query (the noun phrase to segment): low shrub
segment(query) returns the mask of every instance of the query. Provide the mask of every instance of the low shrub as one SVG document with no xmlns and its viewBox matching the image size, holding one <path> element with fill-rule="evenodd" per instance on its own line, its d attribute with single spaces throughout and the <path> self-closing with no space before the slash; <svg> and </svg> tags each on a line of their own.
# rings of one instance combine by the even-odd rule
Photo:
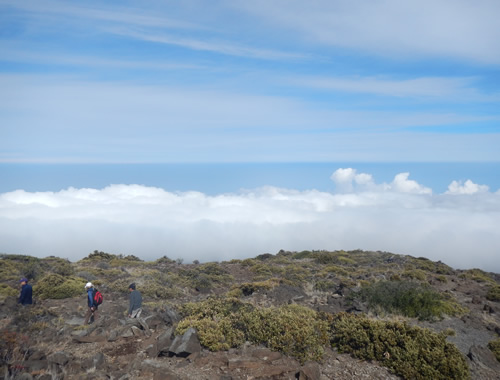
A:
<svg viewBox="0 0 500 380">
<path fill-rule="evenodd" d="M 306 307 L 292 304 L 276 307 L 256 309 L 247 315 L 245 319 L 247 327 L 248 340 L 258 344 L 264 344 L 271 349 L 294 357 L 303 363 L 308 360 L 319 360 L 323 357 L 324 351 L 324 345 L 328 343 L 329 337 L 329 327 L 327 322 L 319 318 L 316 312 Z"/>
<path fill-rule="evenodd" d="M 491 340 L 488 344 L 488 347 L 493 353 L 498 361 L 500 362 L 500 338 L 497 339 L 492 341 Z"/>
<path fill-rule="evenodd" d="M 440 261 L 435 262 L 429 259 L 422 257 L 416 258 L 409 256 L 408 259 L 409 263 L 406 268 L 410 270 L 413 269 L 419 269 L 436 274 L 442 274 L 449 275 L 454 273 L 453 269 Z"/>
<path fill-rule="evenodd" d="M 370 319 L 365 316 L 344 313 L 340 313 L 330 317 L 331 337 L 331 344 L 342 352 L 350 353 L 356 357 L 365 360 L 376 360 L 406 379 L 470 379 L 470 374 L 466 360 L 454 345 L 446 341 L 447 333 L 436 333 L 429 330 L 411 326 L 404 322 L 390 322 Z"/>
<path fill-rule="evenodd" d="M 494 279 L 493 279 L 491 274 L 484 271 L 480 269 L 474 268 L 476 269 L 472 269 L 464 271 L 463 275 L 464 278 L 468 278 L 480 283 L 485 283 L 483 282 L 489 283 L 493 285 L 498 285 Z"/>
<path fill-rule="evenodd" d="M 319 280 L 315 282 L 314 286 L 314 290 L 320 291 L 323 292 L 332 292 L 337 290 L 339 285 L 335 282 L 331 280 Z"/>
<path fill-rule="evenodd" d="M 59 299 L 70 298 L 84 293 L 85 279 L 73 276 L 66 277 L 56 274 L 50 274 L 41 279 L 34 287 L 34 294 L 43 299 Z"/>
<path fill-rule="evenodd" d="M 289 305 L 278 307 L 255 309 L 250 305 L 233 298 L 221 299 L 212 297 L 200 303 L 182 305 L 181 313 L 186 316 L 178 325 L 176 333 L 181 334 L 191 327 L 197 329 L 201 344 L 213 351 L 224 350 L 241 345 L 247 340 L 259 344 L 264 344 L 271 349 L 293 356 L 302 362 L 309 360 L 320 360 L 323 354 L 324 345 L 328 343 L 328 323 L 318 317 L 317 313 L 306 307 L 295 305 Z"/>
<path fill-rule="evenodd" d="M 0 258 L 0 280 L 4 281 L 8 281 L 19 280 L 19 279 L 21 275 L 20 268 L 20 264 L 12 260 L 4 258 Z"/>
<path fill-rule="evenodd" d="M 421 284 L 410 281 L 380 281 L 362 289 L 359 293 L 353 293 L 353 296 L 367 302 L 369 308 L 376 311 L 381 309 L 390 313 L 398 313 L 411 318 L 417 318 L 421 320 L 430 320 L 443 317 L 443 314 L 454 315 L 461 314 L 464 310 L 452 299 L 447 299 L 440 293 L 433 290 L 426 284 Z"/>
<path fill-rule="evenodd" d="M 328 265 L 328 266 L 322 269 L 322 273 L 331 273 L 342 276 L 347 276 L 349 275 L 349 271 L 347 269 L 337 265 Z"/>
<path fill-rule="evenodd" d="M 184 285 L 189 286 L 199 291 L 206 291 L 211 289 L 218 285 L 225 285 L 234 281 L 233 277 L 217 263 L 206 263 L 187 270 L 181 269 L 178 273 L 178 278 Z"/>
<path fill-rule="evenodd" d="M 69 276 L 74 274 L 74 269 L 69 260 L 51 256 L 41 260 L 43 267 L 48 271 L 58 274 L 62 276 Z"/>
<path fill-rule="evenodd" d="M 243 320 L 243 316 L 251 312 L 252 307 L 248 304 L 243 303 L 235 298 L 228 298 L 224 299 L 211 297 L 204 301 L 197 303 L 188 303 L 181 306 L 181 314 L 186 317 L 177 325 L 176 334 L 182 334 L 191 327 L 197 330 L 201 344 L 212 351 L 227 350 L 232 347 L 237 347 L 245 342 L 245 329 Z"/>
<path fill-rule="evenodd" d="M 496 285 L 491 287 L 490 288 L 487 293 L 486 298 L 491 301 L 493 301 L 500 302 L 500 286 Z"/>
<path fill-rule="evenodd" d="M 17 290 L 13 288 L 6 284 L 0 283 L 0 296 L 1 298 L 8 297 L 15 297 L 19 295 L 20 294 L 20 290 Z"/>
<path fill-rule="evenodd" d="M 229 292 L 234 296 L 238 297 L 243 296 L 249 296 L 256 292 L 264 290 L 271 290 L 279 284 L 279 279 L 269 279 L 269 280 L 258 282 L 244 283 L 239 285 L 233 286 Z"/>
<path fill-rule="evenodd" d="M 405 278 L 417 280 L 422 281 L 426 281 L 427 277 L 426 272 L 420 269 L 415 269 L 413 270 L 407 270 L 403 272 L 402 276 Z"/>
<path fill-rule="evenodd" d="M 144 296 L 152 298 L 170 299 L 178 297 L 182 293 L 180 289 L 174 286 L 163 285 L 157 282 L 153 281 L 147 281 L 140 286 L 140 290 Z"/>
</svg>

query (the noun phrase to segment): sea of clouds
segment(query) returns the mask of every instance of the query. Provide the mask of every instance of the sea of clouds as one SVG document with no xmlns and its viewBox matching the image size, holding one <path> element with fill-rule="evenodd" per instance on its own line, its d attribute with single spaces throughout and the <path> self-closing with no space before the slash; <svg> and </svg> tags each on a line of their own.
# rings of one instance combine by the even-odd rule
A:
<svg viewBox="0 0 500 380">
<path fill-rule="evenodd" d="M 137 185 L 111 185 L 102 189 L 70 188 L 56 192 L 28 192 L 20 190 L 0 194 L 0 252 L 26 254 L 41 257 L 54 255 L 75 261 L 96 250 L 119 254 L 133 254 L 147 260 L 153 260 L 164 255 L 185 261 L 218 261 L 251 257 L 264 253 L 276 253 L 281 249 L 294 251 L 320 249 L 358 249 L 390 252 L 440 260 L 453 267 L 462 269 L 479 268 L 500 273 L 500 192 L 468 180 L 464 182 L 452 181 L 446 192 L 439 194 L 409 178 L 409 173 L 398 173 L 390 183 L 377 183 L 372 175 L 346 168 L 337 170 L 330 176 L 336 187 L 335 193 L 314 190 L 300 191 L 270 186 L 211 196 L 198 192 L 169 192 L 160 188 Z"/>
</svg>

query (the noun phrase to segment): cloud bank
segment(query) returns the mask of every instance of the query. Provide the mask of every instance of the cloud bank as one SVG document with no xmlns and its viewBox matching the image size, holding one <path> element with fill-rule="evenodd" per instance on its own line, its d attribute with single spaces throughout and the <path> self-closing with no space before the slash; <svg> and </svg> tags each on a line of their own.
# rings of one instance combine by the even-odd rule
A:
<svg viewBox="0 0 500 380">
<path fill-rule="evenodd" d="M 453 181 L 445 193 L 437 194 L 409 178 L 409 173 L 398 173 L 390 183 L 377 183 L 372 175 L 349 168 L 334 171 L 331 177 L 337 187 L 334 193 L 313 190 L 301 191 L 266 186 L 261 188 L 211 196 L 196 191 L 176 193 L 157 188 L 138 185 L 111 185 L 102 189 L 70 188 L 56 192 L 28 192 L 21 190 L 0 194 L 0 252 L 28 254 L 41 257 L 52 255 L 78 260 L 96 249 L 113 253 L 133 254 L 149 261 L 167 254 L 172 259 L 215 261 L 252 257 L 265 252 L 276 253 L 281 249 L 298 251 L 306 249 L 358 249 L 387 251 L 440 260 L 456 268 L 477 268 L 500 272 L 498 256 L 500 249 L 500 191 L 493 192 L 486 186 L 473 183 Z"/>
</svg>

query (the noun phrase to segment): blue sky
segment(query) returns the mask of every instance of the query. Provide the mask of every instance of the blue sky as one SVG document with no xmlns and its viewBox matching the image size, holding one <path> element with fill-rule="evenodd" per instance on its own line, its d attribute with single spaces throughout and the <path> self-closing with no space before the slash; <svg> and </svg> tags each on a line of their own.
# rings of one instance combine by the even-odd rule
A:
<svg viewBox="0 0 500 380">
<path fill-rule="evenodd" d="M 445 161 L 500 161 L 500 27 L 496 19 L 500 11 L 499 1 L 361 1 L 154 1 L 0 1 L 0 162 L 97 163 L 164 162 L 214 162 Z"/>
<path fill-rule="evenodd" d="M 341 1 L 337 0 L 89 1 L 0 0 L 0 252 L 79 259 L 96 249 L 154 259 L 161 256 L 203 261 L 251 257 L 269 251 L 315 249 L 353 249 L 380 250 L 441 260 L 457 268 L 477 267 L 500 272 L 500 186 L 500 29 L 498 0 Z"/>
</svg>

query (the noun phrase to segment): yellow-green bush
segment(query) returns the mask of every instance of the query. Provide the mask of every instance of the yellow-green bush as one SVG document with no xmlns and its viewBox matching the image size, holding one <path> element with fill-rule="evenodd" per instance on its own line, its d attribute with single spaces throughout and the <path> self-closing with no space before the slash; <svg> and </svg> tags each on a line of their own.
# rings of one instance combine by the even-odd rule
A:
<svg viewBox="0 0 500 380">
<path fill-rule="evenodd" d="M 5 259 L 0 259 L 0 280 L 3 281 L 19 280 L 20 274 L 19 267 L 19 263 L 17 263 L 11 260 Z"/>
<path fill-rule="evenodd" d="M 167 285 L 163 285 L 157 282 L 153 281 L 147 281 L 140 286 L 140 290 L 144 296 L 154 298 L 169 299 L 174 298 L 180 295 L 181 293 L 180 289 L 174 286 Z"/>
<path fill-rule="evenodd" d="M 406 278 L 419 280 L 420 281 L 426 281 L 427 277 L 426 273 L 423 270 L 419 269 L 416 269 L 412 270 L 407 270 L 403 272 L 402 276 Z"/>
<path fill-rule="evenodd" d="M 324 345 L 328 343 L 328 323 L 318 318 L 317 313 L 306 307 L 295 305 L 288 305 L 277 308 L 257 309 L 234 298 L 222 299 L 212 297 L 203 302 L 182 305 L 181 313 L 186 316 L 178 325 L 176 333 L 181 334 L 191 327 L 197 329 L 201 344 L 211 350 L 226 350 L 231 347 L 236 347 L 248 340 L 255 343 L 267 345 L 270 349 L 279 351 L 295 357 L 303 362 L 307 360 L 320 360 L 323 354 Z"/>
<path fill-rule="evenodd" d="M 468 278 L 480 283 L 484 282 L 489 283 L 493 285 L 498 285 L 496 281 L 492 278 L 491 274 L 488 273 L 480 269 L 475 268 L 475 269 L 466 270 L 462 275 L 463 278 Z"/>
<path fill-rule="evenodd" d="M 176 331 L 177 334 L 183 334 L 188 328 L 192 327 L 197 330 L 200 341 L 202 345 L 213 351 L 226 350 L 232 347 L 236 347 L 245 342 L 245 325 L 242 319 L 247 313 L 251 312 L 252 307 L 248 304 L 243 303 L 235 298 L 230 298 L 224 299 L 211 297 L 204 301 L 199 303 L 188 303 L 181 306 L 181 313 L 186 316 L 178 325 Z"/>
<path fill-rule="evenodd" d="M 331 322 L 331 343 L 342 352 L 352 353 L 355 357 L 365 360 L 376 360 L 406 379 L 436 379 L 470 379 L 470 374 L 466 360 L 454 345 L 446 341 L 446 333 L 437 334 L 427 329 L 411 326 L 404 322 L 390 322 L 370 319 L 365 316 L 342 313 L 329 318 Z"/>
<path fill-rule="evenodd" d="M 322 274 L 325 273 L 332 273 L 343 276 L 347 276 L 349 275 L 349 271 L 342 267 L 337 265 L 328 265 L 328 266 L 322 269 Z"/>
<path fill-rule="evenodd" d="M 487 299 L 491 301 L 500 301 L 500 286 L 496 285 L 491 287 L 490 288 L 486 296 Z"/>
<path fill-rule="evenodd" d="M 381 309 L 387 312 L 401 314 L 405 316 L 422 320 L 430 320 L 443 317 L 443 314 L 454 315 L 458 315 L 463 313 L 466 309 L 461 308 L 451 296 L 447 296 L 435 291 L 427 285 L 422 285 L 416 282 L 406 281 L 380 281 L 364 288 L 358 294 L 354 294 L 353 296 L 367 302 L 369 307 L 373 310 Z"/>
<path fill-rule="evenodd" d="M 191 269 L 184 270 L 184 269 L 179 270 L 178 274 L 178 278 L 183 285 L 191 287 L 200 291 L 208 290 L 218 285 L 225 285 L 234 281 L 234 279 L 223 267 L 216 263 L 211 262 L 197 266 Z"/>
<path fill-rule="evenodd" d="M 328 337 L 329 327 L 327 322 L 319 318 L 317 313 L 311 309 L 298 305 L 284 305 L 286 306 L 256 309 L 245 317 L 248 333 L 248 340 L 255 343 L 264 344 L 272 350 L 279 351 L 296 358 L 302 362 L 309 360 L 319 360 L 323 357 L 324 351 L 324 345 L 328 343 Z"/>
<path fill-rule="evenodd" d="M 498 361 L 500 362 L 500 338 L 497 339 L 492 341 L 491 340 L 488 344 L 488 347 L 493 353 Z"/>
<path fill-rule="evenodd" d="M 70 298 L 84 293 L 85 280 L 81 278 L 73 276 L 66 277 L 56 274 L 51 274 L 42 278 L 34 287 L 35 294 L 42 299 L 59 299 Z"/>
<path fill-rule="evenodd" d="M 233 286 L 231 290 L 228 293 L 228 297 L 230 292 L 233 297 L 247 296 L 251 295 L 256 292 L 263 290 L 271 290 L 279 284 L 279 279 L 270 279 L 268 280 L 259 282 L 245 283 L 239 285 Z"/>
<path fill-rule="evenodd" d="M 329 292 L 334 291 L 338 288 L 338 284 L 335 282 L 331 280 L 319 280 L 315 282 L 314 286 L 314 290 L 325 292 Z"/>
<path fill-rule="evenodd" d="M 439 261 L 435 262 L 423 257 L 416 258 L 414 257 L 408 256 L 409 263 L 406 268 L 410 270 L 415 269 L 420 269 L 426 271 L 437 274 L 453 274 L 453 269 L 447 265 Z"/>
<path fill-rule="evenodd" d="M 13 288 L 6 284 L 0 283 L 0 297 L 14 297 L 19 295 L 20 293 L 20 291 Z"/>
</svg>

